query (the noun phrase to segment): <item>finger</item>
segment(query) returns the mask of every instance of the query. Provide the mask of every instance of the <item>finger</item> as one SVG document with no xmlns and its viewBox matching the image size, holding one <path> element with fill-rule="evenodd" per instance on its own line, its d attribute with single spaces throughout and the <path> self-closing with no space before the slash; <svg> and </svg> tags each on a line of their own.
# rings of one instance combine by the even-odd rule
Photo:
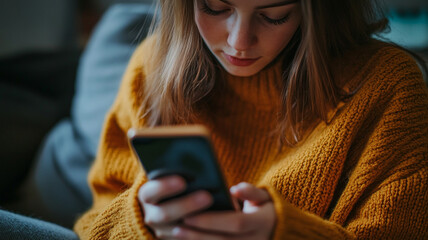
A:
<svg viewBox="0 0 428 240">
<path fill-rule="evenodd" d="M 184 220 L 184 224 L 187 226 L 206 231 L 215 232 L 226 234 L 248 234 L 254 232 L 264 224 L 265 217 L 257 213 L 245 214 L 241 212 L 233 212 L 211 212 L 199 214 L 194 216 L 186 217 Z"/>
<path fill-rule="evenodd" d="M 251 201 L 253 204 L 260 205 L 272 200 L 269 194 L 266 190 L 259 188 L 258 188 L 251 184 L 249 183 L 243 182 L 231 187 L 230 191 L 232 195 L 242 201 Z"/>
<path fill-rule="evenodd" d="M 173 230 L 178 226 L 172 225 L 168 225 L 166 226 L 161 226 L 154 228 L 152 228 L 153 232 L 155 235 L 157 239 L 176 239 L 178 238 L 174 237 Z"/>
<path fill-rule="evenodd" d="M 145 214 L 145 222 L 150 226 L 156 226 L 168 224 L 175 222 L 178 220 L 182 219 L 186 216 L 202 210 L 208 208 L 212 204 L 213 200 L 211 195 L 206 191 L 199 191 L 182 197 L 168 201 L 159 205 L 154 205 L 148 204 L 144 206 Z"/>
<path fill-rule="evenodd" d="M 149 203 L 154 204 L 167 197 L 170 197 L 178 194 L 184 191 L 186 187 L 186 182 L 182 177 L 176 176 L 170 176 L 154 180 L 151 180 L 144 184 L 139 190 L 138 197 L 141 202 Z"/>
<path fill-rule="evenodd" d="M 198 231 L 200 230 L 193 229 L 186 227 L 177 227 L 173 229 L 173 237 L 178 238 L 176 239 L 197 240 L 201 240 L 199 239 L 208 240 L 226 240 L 230 239 L 237 240 L 257 240 L 261 239 L 260 236 L 248 234 L 238 235 L 225 234 L 210 232 Z"/>
<path fill-rule="evenodd" d="M 172 236 L 178 239 L 194 240 L 198 239 L 211 240 L 223 240 L 228 239 L 224 237 L 220 238 L 220 236 L 212 234 L 205 233 L 200 231 L 198 231 L 183 227 L 177 227 L 173 229 L 172 233 L 173 235 Z"/>
</svg>

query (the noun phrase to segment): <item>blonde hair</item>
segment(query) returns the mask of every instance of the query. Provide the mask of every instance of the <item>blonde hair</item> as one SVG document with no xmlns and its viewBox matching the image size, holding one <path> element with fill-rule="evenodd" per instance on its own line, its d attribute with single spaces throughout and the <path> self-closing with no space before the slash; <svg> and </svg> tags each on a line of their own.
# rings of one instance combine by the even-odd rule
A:
<svg viewBox="0 0 428 240">
<path fill-rule="evenodd" d="M 373 0 L 327 0 L 323 1 L 307 0 L 300 0 L 303 19 L 301 25 L 290 42 L 285 52 L 284 71 L 282 85 L 282 108 L 278 125 L 277 132 L 282 143 L 293 145 L 301 140 L 305 131 L 316 121 L 327 121 L 327 112 L 338 105 L 339 100 L 345 96 L 340 90 L 332 75 L 330 65 L 333 58 L 339 56 L 346 50 L 365 43 L 371 40 L 371 35 L 387 27 L 387 22 L 375 4 Z M 194 8 L 193 0 L 159 0 L 160 20 L 153 32 L 157 37 L 157 43 L 150 59 L 155 67 L 153 72 L 148 75 L 145 90 L 145 113 L 149 126 L 166 125 L 173 125 L 179 123 L 189 123 L 195 119 L 197 111 L 208 99 L 214 88 L 216 78 L 221 71 L 219 66 L 200 36 L 194 20 Z"/>
<path fill-rule="evenodd" d="M 193 20 L 193 1 L 169 0 L 159 0 L 161 15 L 160 21 L 152 33 L 157 35 L 157 40 L 154 53 L 150 58 L 156 68 L 147 76 L 148 80 L 145 87 L 145 91 L 146 99 L 145 103 L 149 126 L 166 125 L 172 125 L 178 123 L 186 123 L 194 118 L 195 108 L 211 91 L 214 86 L 216 75 L 215 64 L 210 54 L 206 49 Z"/>
</svg>

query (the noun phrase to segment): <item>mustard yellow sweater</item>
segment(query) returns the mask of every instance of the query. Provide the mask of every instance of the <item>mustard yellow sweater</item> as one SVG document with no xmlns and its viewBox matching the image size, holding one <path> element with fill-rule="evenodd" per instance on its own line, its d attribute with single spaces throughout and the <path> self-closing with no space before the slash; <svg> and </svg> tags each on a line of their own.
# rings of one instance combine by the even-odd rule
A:
<svg viewBox="0 0 428 240">
<path fill-rule="evenodd" d="M 277 155 L 277 137 L 270 134 L 276 124 L 276 119 L 279 108 L 279 92 L 276 82 L 280 77 L 280 64 L 276 64 L 251 77 L 226 76 L 224 89 L 219 93 L 211 107 L 209 116 L 202 116 L 199 123 L 205 124 L 213 132 L 212 141 L 229 186 L 245 181 L 267 188 L 272 196 L 277 215 L 273 239 L 428 239 L 428 94 L 419 69 L 412 58 L 397 48 L 381 43 L 374 43 L 348 53 L 336 63 L 335 76 L 348 83 L 343 88 L 348 91 L 358 90 L 354 96 L 331 111 L 328 123 L 320 123 L 303 142 L 294 148 L 286 148 Z M 142 99 L 141 90 L 145 77 L 149 60 L 144 58 L 151 51 L 150 40 L 146 40 L 137 50 L 130 62 L 114 105 L 107 116 L 97 158 L 90 172 L 89 181 L 93 193 L 94 201 L 92 208 L 79 219 L 74 228 L 81 239 L 156 239 L 143 223 L 143 215 L 137 199 L 137 191 L 146 180 L 141 166 L 130 150 L 126 135 L 128 128 L 144 126 L 144 120 L 138 117 Z"/>
</svg>

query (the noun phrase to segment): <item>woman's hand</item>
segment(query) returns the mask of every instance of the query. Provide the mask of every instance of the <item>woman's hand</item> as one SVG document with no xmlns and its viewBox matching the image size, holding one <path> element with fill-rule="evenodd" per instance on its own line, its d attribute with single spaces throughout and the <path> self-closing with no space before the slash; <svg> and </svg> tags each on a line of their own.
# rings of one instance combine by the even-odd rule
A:
<svg viewBox="0 0 428 240">
<path fill-rule="evenodd" d="M 184 225 L 176 227 L 172 229 L 173 239 L 202 239 L 206 240 L 243 239 L 247 240 L 256 239 L 270 239 L 273 231 L 276 220 L 276 215 L 273 204 L 269 195 L 265 190 L 257 188 L 249 183 L 241 183 L 231 188 L 231 195 L 244 202 L 244 206 L 242 211 L 232 212 L 208 212 L 185 218 Z"/>
<path fill-rule="evenodd" d="M 183 192 L 186 188 L 186 184 L 183 178 L 176 176 L 171 176 L 155 180 L 149 181 L 140 188 L 138 197 L 144 211 L 144 221 L 154 232 L 156 236 L 161 239 L 205 239 L 209 240 L 222 239 L 269 239 L 272 233 L 276 219 L 273 204 L 268 193 L 264 190 L 247 183 L 241 183 L 231 188 L 231 192 L 232 196 L 244 202 L 242 211 L 209 212 L 193 215 L 192 214 L 207 208 L 211 205 L 213 200 L 211 195 L 205 191 L 200 191 L 175 199 L 163 203 L 159 203 L 160 200 Z"/>
<path fill-rule="evenodd" d="M 154 232 L 157 237 L 161 239 L 174 239 L 173 234 L 174 236 L 173 230 L 177 228 L 179 223 L 178 222 L 188 215 L 209 207 L 213 202 L 211 195 L 206 191 L 198 191 L 182 197 L 161 203 L 158 202 L 167 197 L 176 195 L 184 191 L 186 187 L 186 184 L 184 179 L 178 176 L 170 176 L 149 181 L 142 186 L 139 190 L 138 198 L 143 209 L 144 213 L 144 221 Z"/>
</svg>

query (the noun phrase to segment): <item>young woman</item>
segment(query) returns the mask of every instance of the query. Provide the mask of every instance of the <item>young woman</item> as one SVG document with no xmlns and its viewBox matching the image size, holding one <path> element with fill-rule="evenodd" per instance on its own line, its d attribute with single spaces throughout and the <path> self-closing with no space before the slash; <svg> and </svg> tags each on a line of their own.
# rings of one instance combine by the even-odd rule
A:
<svg viewBox="0 0 428 240">
<path fill-rule="evenodd" d="M 143 42 L 132 58 L 115 103 L 107 117 L 98 156 L 89 177 L 94 197 L 93 207 L 77 221 L 75 228 L 81 239 L 355 239 L 423 239 L 428 237 L 428 161 L 428 94 L 419 69 L 413 58 L 399 48 L 372 39 L 373 34 L 384 29 L 386 23 L 370 0 L 353 1 L 267 0 L 160 0 L 161 19 L 152 36 Z M 170 201 L 159 203 L 162 198 L 180 193 L 185 187 L 185 180 L 176 175 L 148 181 L 138 161 L 129 148 L 127 137 L 127 129 L 180 124 L 203 124 L 212 131 L 212 142 L 232 195 L 243 202 L 242 211 L 200 212 L 212 204 L 212 197 L 204 190 Z"/>
</svg>

